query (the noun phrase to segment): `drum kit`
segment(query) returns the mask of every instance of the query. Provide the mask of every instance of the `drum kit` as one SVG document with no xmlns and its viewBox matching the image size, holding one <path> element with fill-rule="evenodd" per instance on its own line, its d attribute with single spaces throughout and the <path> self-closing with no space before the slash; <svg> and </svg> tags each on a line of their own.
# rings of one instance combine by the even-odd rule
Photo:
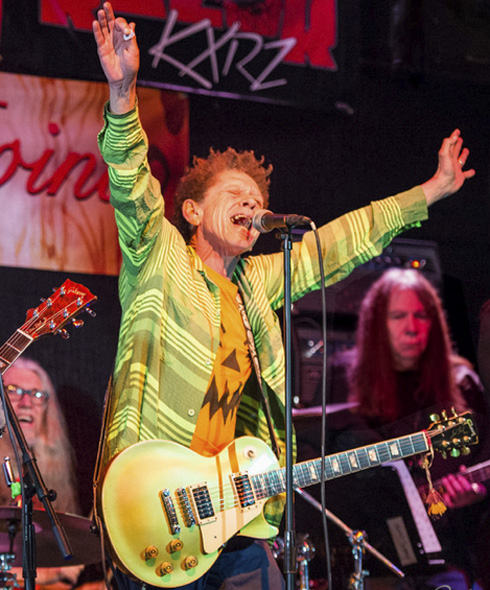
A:
<svg viewBox="0 0 490 590">
<path fill-rule="evenodd" d="M 42 510 L 33 510 L 33 522 L 36 538 L 36 562 L 38 567 L 61 567 L 96 564 L 102 561 L 99 537 L 91 532 L 92 521 L 87 518 L 69 514 L 58 513 L 59 520 L 69 540 L 72 549 L 73 557 L 66 562 L 61 555 L 47 513 Z M 0 589 L 19 587 L 15 574 L 11 571 L 12 567 L 22 567 L 22 532 L 21 527 L 22 509 L 18 507 L 0 507 Z"/>
</svg>

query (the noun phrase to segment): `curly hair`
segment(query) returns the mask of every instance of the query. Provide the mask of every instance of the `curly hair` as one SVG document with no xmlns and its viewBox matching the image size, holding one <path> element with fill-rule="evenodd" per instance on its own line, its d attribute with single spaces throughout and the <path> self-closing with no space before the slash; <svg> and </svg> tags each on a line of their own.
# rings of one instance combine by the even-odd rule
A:
<svg viewBox="0 0 490 590">
<path fill-rule="evenodd" d="M 431 326 L 427 346 L 422 355 L 419 368 L 420 374 L 420 386 L 416 394 L 418 401 L 426 406 L 448 400 L 460 409 L 464 409 L 464 403 L 455 382 L 452 367 L 457 357 L 452 352 L 449 330 L 440 299 L 434 287 L 420 272 L 412 269 L 401 269 L 395 268 L 387 271 L 371 286 L 362 303 L 359 318 L 356 340 L 357 352 L 350 376 L 353 398 L 360 402 L 360 412 L 367 416 L 382 418 L 387 421 L 399 418 L 399 406 L 396 388 L 396 371 L 393 366 L 387 323 L 387 318 L 390 296 L 394 289 L 410 290 L 416 293 L 431 320 Z"/>
<path fill-rule="evenodd" d="M 186 221 L 182 212 L 183 203 L 187 198 L 199 203 L 203 200 L 208 189 L 212 186 L 216 176 L 227 170 L 238 170 L 247 174 L 256 182 L 264 200 L 264 207 L 268 205 L 269 195 L 270 175 L 272 171 L 272 165 L 265 166 L 263 157 L 257 158 L 253 151 L 237 151 L 229 146 L 225 151 L 221 152 L 211 148 L 207 158 L 201 158 L 194 156 L 192 166 L 188 167 L 178 184 L 175 197 L 175 210 L 173 221 L 185 239 L 186 243 L 189 243 L 197 228 Z"/>
</svg>

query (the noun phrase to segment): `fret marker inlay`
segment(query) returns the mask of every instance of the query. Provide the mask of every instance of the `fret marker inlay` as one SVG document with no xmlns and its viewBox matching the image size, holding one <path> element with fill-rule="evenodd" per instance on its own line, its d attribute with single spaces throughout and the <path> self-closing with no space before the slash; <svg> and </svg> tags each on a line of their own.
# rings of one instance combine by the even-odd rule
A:
<svg viewBox="0 0 490 590">
<path fill-rule="evenodd" d="M 396 442 L 395 442 L 390 445 L 390 451 L 392 456 L 398 456 L 399 454 L 398 446 L 397 446 Z"/>
<path fill-rule="evenodd" d="M 353 452 L 352 454 L 349 455 L 349 461 L 352 467 L 357 468 L 358 468 L 358 464 L 356 456 Z"/>
</svg>

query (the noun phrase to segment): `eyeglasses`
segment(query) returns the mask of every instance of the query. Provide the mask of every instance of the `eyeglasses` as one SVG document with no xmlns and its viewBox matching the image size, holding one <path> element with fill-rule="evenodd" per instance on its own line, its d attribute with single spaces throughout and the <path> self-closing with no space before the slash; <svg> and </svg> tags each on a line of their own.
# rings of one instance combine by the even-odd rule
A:
<svg viewBox="0 0 490 590">
<path fill-rule="evenodd" d="M 35 389 L 27 390 L 13 384 L 6 385 L 6 390 L 13 404 L 14 403 L 18 403 L 22 399 L 24 395 L 28 395 L 33 405 L 38 406 L 46 406 L 48 402 L 49 396 L 49 392 L 42 391 Z"/>
</svg>

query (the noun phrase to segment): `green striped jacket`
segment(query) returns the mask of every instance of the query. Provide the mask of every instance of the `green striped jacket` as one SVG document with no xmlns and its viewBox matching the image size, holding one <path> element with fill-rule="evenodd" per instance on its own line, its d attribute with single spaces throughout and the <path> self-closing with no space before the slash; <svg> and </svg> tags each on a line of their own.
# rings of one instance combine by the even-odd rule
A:
<svg viewBox="0 0 490 590">
<path fill-rule="evenodd" d="M 164 206 L 159 183 L 151 174 L 147 159 L 147 138 L 140 124 L 137 109 L 120 116 L 109 113 L 106 106 L 104 115 L 105 123 L 98 139 L 101 152 L 109 168 L 111 202 L 114 207 L 123 259 L 119 283 L 119 291 L 122 313 L 112 395 L 107 408 L 107 429 L 103 443 L 103 465 L 128 445 L 147 439 L 167 439 L 189 446 L 212 371 L 219 338 L 220 316 L 219 288 L 207 277 L 202 262 L 191 247 L 187 246 L 178 230 L 164 216 Z M 283 305 L 283 254 L 249 256 L 238 262 L 233 277 L 240 290 L 254 335 L 265 393 L 269 401 L 274 427 L 280 442 L 284 446 L 284 354 L 280 324 L 274 310 Z M 416 188 L 405 193 L 379 201 L 343 216 L 320 229 L 327 285 L 345 277 L 358 265 L 380 253 L 393 237 L 427 217 L 427 209 L 423 190 Z M 292 255 L 292 296 L 294 300 L 319 287 L 319 269 L 313 232 L 308 232 L 301 243 L 294 244 Z M 253 435 L 271 443 L 257 387 L 245 388 L 238 411 L 236 435 Z M 270 520 L 276 522 L 281 513 L 281 499 L 268 502 L 266 513 Z"/>
</svg>

